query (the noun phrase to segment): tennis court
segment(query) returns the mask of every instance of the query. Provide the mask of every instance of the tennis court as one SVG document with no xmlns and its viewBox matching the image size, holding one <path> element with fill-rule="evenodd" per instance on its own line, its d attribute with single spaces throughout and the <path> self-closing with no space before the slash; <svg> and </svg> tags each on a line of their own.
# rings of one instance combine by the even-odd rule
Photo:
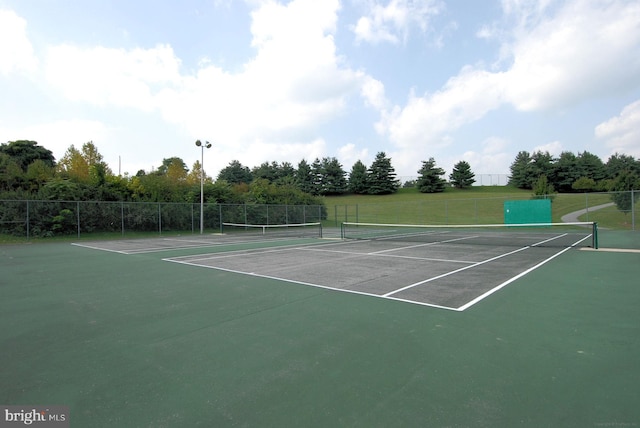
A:
<svg viewBox="0 0 640 428">
<path fill-rule="evenodd" d="M 69 406 L 71 426 L 111 427 L 256 426 L 437 427 L 639 426 L 640 294 L 638 290 L 640 240 L 637 233 L 600 231 L 600 251 L 581 251 L 580 246 L 589 247 L 587 230 L 549 240 L 548 231 L 528 230 L 525 246 L 513 231 L 502 245 L 481 243 L 487 235 L 449 230 L 430 234 L 435 239 L 360 236 L 342 240 L 336 231 L 325 231 L 324 238 L 267 235 L 263 233 L 176 236 L 148 239 L 0 246 L 0 367 L 0 404 Z"/>
<path fill-rule="evenodd" d="M 291 282 L 299 284 L 460 311 L 476 303 L 525 274 L 581 243 L 590 242 L 591 231 L 566 232 L 566 225 L 559 231 L 535 230 L 515 231 L 511 228 L 492 228 L 488 231 L 477 228 L 431 228 L 425 231 L 403 225 L 355 225 L 359 239 L 319 244 L 293 245 L 284 247 L 205 254 L 166 258 L 166 261 Z"/>
</svg>

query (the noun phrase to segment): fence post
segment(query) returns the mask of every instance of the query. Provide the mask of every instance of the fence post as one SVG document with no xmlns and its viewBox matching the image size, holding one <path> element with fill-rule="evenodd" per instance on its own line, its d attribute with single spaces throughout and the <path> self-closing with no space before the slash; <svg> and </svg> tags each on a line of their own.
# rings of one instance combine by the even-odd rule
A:
<svg viewBox="0 0 640 428">
<path fill-rule="evenodd" d="M 76 202 L 77 218 L 77 237 L 80 238 L 80 202 L 78 201 Z"/>
<path fill-rule="evenodd" d="M 123 237 L 125 233 L 125 228 L 124 209 L 124 203 L 125 202 L 121 201 L 121 233 Z"/>
<path fill-rule="evenodd" d="M 26 222 L 27 240 L 29 240 L 30 236 L 30 222 L 29 213 L 30 207 L 29 200 L 27 200 L 27 207 Z"/>
<path fill-rule="evenodd" d="M 585 206 L 586 212 L 586 221 L 589 221 L 589 207 L 588 196 L 588 192 L 585 191 L 585 202 L 586 208 Z"/>
<path fill-rule="evenodd" d="M 635 191 L 633 190 L 631 190 L 631 203 L 632 223 L 632 230 L 635 231 L 635 193 L 634 195 Z"/>
</svg>

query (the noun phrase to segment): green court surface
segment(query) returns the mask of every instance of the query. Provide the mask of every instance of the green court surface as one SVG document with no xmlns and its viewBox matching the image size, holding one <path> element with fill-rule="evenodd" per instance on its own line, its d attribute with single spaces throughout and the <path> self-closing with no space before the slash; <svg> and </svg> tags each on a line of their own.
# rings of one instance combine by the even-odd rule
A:
<svg viewBox="0 0 640 428">
<path fill-rule="evenodd" d="M 225 271 L 163 261 L 171 257 L 237 250 L 240 246 L 227 245 L 123 254 L 60 243 L 0 245 L 0 404 L 69 406 L 71 427 L 600 427 L 640 427 L 640 253 L 605 251 L 609 248 L 640 249 L 640 234 L 601 231 L 601 251 L 569 250 L 464 311 L 459 312 Z"/>
</svg>

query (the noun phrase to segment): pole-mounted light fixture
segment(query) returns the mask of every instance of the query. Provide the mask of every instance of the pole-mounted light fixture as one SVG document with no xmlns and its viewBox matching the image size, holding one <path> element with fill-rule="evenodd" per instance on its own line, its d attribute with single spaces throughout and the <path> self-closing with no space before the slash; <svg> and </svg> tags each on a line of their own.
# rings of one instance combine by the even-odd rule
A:
<svg viewBox="0 0 640 428">
<path fill-rule="evenodd" d="M 204 167 L 203 163 L 204 155 L 204 148 L 211 148 L 212 144 L 206 140 L 203 144 L 200 140 L 196 140 L 195 145 L 201 148 L 201 170 L 200 185 L 201 183 L 200 190 L 200 234 L 203 234 L 204 224 L 204 209 L 203 211 L 204 199 L 203 187 L 204 179 Z"/>
</svg>

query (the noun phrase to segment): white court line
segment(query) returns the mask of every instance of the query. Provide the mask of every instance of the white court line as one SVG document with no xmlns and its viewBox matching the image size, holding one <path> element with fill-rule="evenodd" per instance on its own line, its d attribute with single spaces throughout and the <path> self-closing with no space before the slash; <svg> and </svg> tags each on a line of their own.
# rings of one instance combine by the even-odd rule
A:
<svg viewBox="0 0 640 428">
<path fill-rule="evenodd" d="M 559 235 L 548 239 L 531 245 L 533 247 L 538 246 L 543 244 L 565 236 L 569 234 L 568 233 L 564 233 L 564 234 Z"/>
<path fill-rule="evenodd" d="M 396 248 L 388 249 L 370 253 L 368 254 L 378 254 L 382 253 L 402 250 L 421 247 L 430 246 L 446 243 L 476 238 L 478 236 L 466 236 L 468 237 L 457 238 L 448 240 L 433 242 L 414 245 Z"/>
<path fill-rule="evenodd" d="M 328 244 L 316 243 L 309 243 L 305 244 L 293 244 L 276 247 L 248 249 L 243 249 L 213 253 L 173 257 L 164 259 L 166 261 L 178 261 L 182 259 L 186 259 L 189 261 L 203 261 L 235 257 L 247 255 L 262 254 L 292 250 L 303 250 L 303 247 L 319 245 L 326 245 Z"/>
<path fill-rule="evenodd" d="M 96 247 L 84 244 L 75 243 L 71 243 L 71 245 L 86 248 L 95 250 L 99 250 L 117 253 L 120 254 L 124 254 L 124 255 L 128 254 L 127 252 L 116 250 L 98 247 Z"/>
<path fill-rule="evenodd" d="M 181 264 L 218 270 L 227 272 L 280 281 L 319 288 L 332 291 L 344 292 L 352 294 L 361 295 L 388 300 L 392 300 L 415 304 L 442 309 L 456 311 L 459 309 L 434 304 L 390 297 L 386 297 L 379 294 L 370 293 L 359 291 L 328 286 L 306 282 L 278 277 L 230 269 L 187 262 L 188 261 L 183 261 L 168 259 L 162 259 L 165 261 Z"/>
<path fill-rule="evenodd" d="M 492 289 L 479 296 L 462 306 L 456 310 L 462 311 L 474 305 L 504 287 L 543 265 L 558 256 L 562 254 L 573 247 L 572 245 L 571 247 L 567 247 L 557 253 L 546 259 L 536 265 L 513 277 Z"/>
<path fill-rule="evenodd" d="M 206 265 L 197 262 L 221 258 L 224 253 L 211 253 L 211 257 L 186 260 L 180 260 L 194 256 L 187 256 L 162 259 L 166 261 L 187 265 L 219 270 L 262 278 L 276 280 L 330 290 L 391 300 L 460 312 L 464 311 L 487 297 L 567 251 L 585 239 L 584 238 L 566 247 L 532 267 L 511 278 L 463 305 L 457 308 L 450 307 L 407 299 L 395 297 L 393 295 L 405 290 L 478 266 L 520 252 L 549 241 L 547 240 L 511 251 L 480 262 L 474 262 L 470 265 L 435 277 L 424 280 L 382 295 L 378 294 L 328 286 L 273 276 Z M 260 251 L 248 254 L 262 254 L 271 252 L 286 251 L 293 249 L 317 251 L 328 251 L 309 247 L 318 244 L 303 244 L 306 248 L 299 245 L 286 246 L 264 251 Z M 397 257 L 392 255 L 383 255 L 371 253 L 347 253 L 356 256 L 364 256 L 368 255 L 388 257 Z M 230 257 L 246 254 L 246 250 L 236 250 Z"/>
<path fill-rule="evenodd" d="M 640 253 L 640 249 L 636 249 L 614 248 L 606 248 L 601 247 L 598 249 L 587 247 L 583 248 L 579 248 L 584 251 L 605 252 L 627 253 Z"/>
<path fill-rule="evenodd" d="M 449 272 L 444 274 L 421 281 L 388 293 L 383 296 L 387 297 L 400 292 L 438 279 L 472 268 L 476 267 L 512 254 L 538 246 L 542 244 L 566 235 L 567 234 L 563 234 L 550 239 L 544 240 L 498 256 L 488 259 L 484 261 Z M 549 260 L 566 251 L 581 242 L 587 238 L 583 238 L 578 241 L 552 256 L 552 257 L 537 265 L 536 267 L 540 266 Z M 528 269 L 525 273 L 529 272 L 534 269 Z M 522 274 L 515 277 L 519 278 Z"/>
<path fill-rule="evenodd" d="M 382 296 L 388 297 L 398 293 L 432 281 L 461 272 L 462 271 L 476 267 L 487 263 L 516 253 L 531 248 L 529 247 L 523 247 L 516 250 L 500 255 L 494 257 L 471 265 L 466 266 L 462 268 L 458 269 L 421 281 L 409 285 L 385 294 Z"/>
<path fill-rule="evenodd" d="M 303 250 L 307 251 L 324 252 L 340 254 L 357 255 L 367 256 L 386 257 L 414 260 L 433 261 L 437 261 L 453 263 L 470 264 L 477 263 L 477 261 L 456 260 L 448 259 L 429 258 L 412 256 L 408 256 L 385 254 L 381 254 L 381 252 L 358 253 L 349 251 L 332 250 L 328 249 L 312 248 L 300 248 Z"/>
<path fill-rule="evenodd" d="M 164 247 L 159 246 L 116 250 L 97 246 L 93 246 L 79 243 L 72 243 L 71 245 L 97 250 L 113 252 L 121 254 L 132 255 L 177 250 L 193 249 L 239 245 L 248 244 L 254 244 L 268 243 L 286 240 L 291 240 L 286 238 L 277 238 L 258 240 L 237 241 L 229 242 L 207 242 L 165 238 L 159 238 L 164 241 L 189 242 L 197 243 L 201 245 L 190 245 L 192 244 L 178 246 Z M 124 241 L 120 240 L 118 241 L 106 241 L 104 242 L 113 243 L 124 242 L 132 244 L 135 243 L 135 240 Z M 316 243 L 310 244 L 292 244 L 295 245 L 320 245 Z"/>
</svg>

